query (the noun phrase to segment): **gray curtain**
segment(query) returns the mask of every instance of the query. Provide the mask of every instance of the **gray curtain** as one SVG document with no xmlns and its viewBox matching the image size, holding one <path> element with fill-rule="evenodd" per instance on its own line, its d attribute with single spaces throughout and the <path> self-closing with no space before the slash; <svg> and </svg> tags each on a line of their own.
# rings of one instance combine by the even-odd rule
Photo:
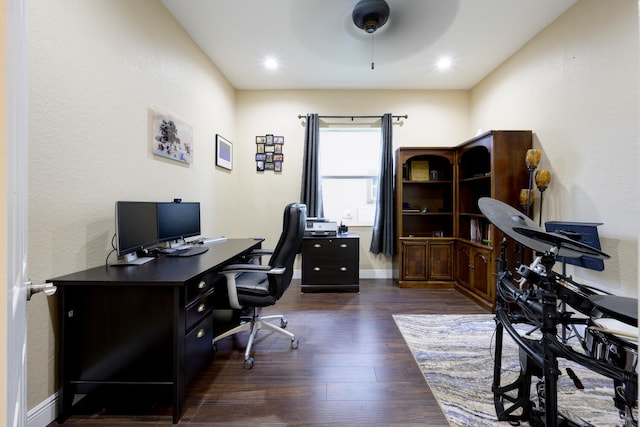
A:
<svg viewBox="0 0 640 427">
<path fill-rule="evenodd" d="M 301 193 L 300 199 L 302 203 L 307 204 L 307 217 L 323 217 L 322 194 L 319 176 L 318 147 L 319 141 L 319 120 L 317 112 L 306 116 L 306 123 L 304 147 Z"/>
<path fill-rule="evenodd" d="M 375 254 L 382 253 L 386 255 L 393 255 L 395 247 L 394 241 L 393 182 L 392 127 L 392 115 L 388 113 L 383 115 L 381 132 L 382 138 L 381 160 L 378 181 L 376 208 L 370 251 Z"/>
</svg>

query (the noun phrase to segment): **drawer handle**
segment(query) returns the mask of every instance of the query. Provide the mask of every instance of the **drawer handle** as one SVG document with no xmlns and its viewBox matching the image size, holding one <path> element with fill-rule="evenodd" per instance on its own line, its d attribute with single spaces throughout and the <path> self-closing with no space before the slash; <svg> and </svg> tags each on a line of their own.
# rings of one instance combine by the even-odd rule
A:
<svg viewBox="0 0 640 427">
<path fill-rule="evenodd" d="M 319 248 L 322 247 L 321 244 L 317 243 L 315 243 L 313 247 L 315 248 Z"/>
<path fill-rule="evenodd" d="M 197 308 L 197 312 L 201 313 L 201 312 L 205 311 L 206 307 L 206 305 L 204 304 L 200 304 Z"/>
<path fill-rule="evenodd" d="M 205 336 L 205 331 L 204 329 L 200 329 L 200 331 L 199 329 L 196 335 L 197 338 L 201 338 Z"/>
<path fill-rule="evenodd" d="M 347 267 L 341 267 L 340 270 L 341 272 L 345 272 L 347 271 Z"/>
<path fill-rule="evenodd" d="M 320 267 L 314 267 L 314 269 L 312 269 L 316 272 L 319 272 L 321 270 Z"/>
<path fill-rule="evenodd" d="M 198 289 L 204 289 L 206 287 L 206 283 L 205 281 L 201 281 L 198 285 Z"/>
<path fill-rule="evenodd" d="M 348 246 L 347 244 L 343 243 L 339 246 L 342 248 L 347 248 Z"/>
</svg>

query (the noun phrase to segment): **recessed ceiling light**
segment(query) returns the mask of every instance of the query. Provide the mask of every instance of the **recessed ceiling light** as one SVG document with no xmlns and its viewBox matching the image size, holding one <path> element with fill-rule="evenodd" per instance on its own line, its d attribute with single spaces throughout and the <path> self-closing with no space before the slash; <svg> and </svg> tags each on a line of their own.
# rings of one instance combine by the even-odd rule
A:
<svg viewBox="0 0 640 427">
<path fill-rule="evenodd" d="M 437 67 L 441 70 L 445 70 L 450 68 L 452 64 L 452 62 L 450 58 L 448 57 L 444 57 L 440 59 L 439 59 L 437 63 Z"/>
<path fill-rule="evenodd" d="M 278 63 L 276 59 L 274 58 L 267 58 L 264 62 L 264 66 L 268 69 L 273 70 L 278 68 Z"/>
</svg>

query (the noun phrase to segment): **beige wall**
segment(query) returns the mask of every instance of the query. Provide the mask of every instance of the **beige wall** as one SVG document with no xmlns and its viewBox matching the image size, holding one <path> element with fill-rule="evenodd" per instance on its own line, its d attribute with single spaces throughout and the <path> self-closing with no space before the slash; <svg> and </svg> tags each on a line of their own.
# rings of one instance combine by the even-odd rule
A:
<svg viewBox="0 0 640 427">
<path fill-rule="evenodd" d="M 535 133 L 534 145 L 543 151 L 540 168 L 551 170 L 552 181 L 544 196 L 542 220 L 603 222 L 598 229 L 603 249 L 612 259 L 605 261 L 605 272 L 596 272 L 579 268 L 567 270 L 578 280 L 598 286 L 617 294 L 636 296 L 638 283 L 638 221 L 640 217 L 638 175 L 639 144 L 638 75 L 638 4 L 636 0 L 620 0 L 605 2 L 594 0 L 581 0 L 574 6 L 472 90 L 471 121 L 473 128 L 531 128 Z M 539 212 L 538 199 L 534 212 Z"/>
<path fill-rule="evenodd" d="M 550 212 L 568 215 L 566 219 L 603 221 L 606 248 L 620 265 L 617 275 L 606 271 L 607 282 L 637 278 L 637 249 L 626 252 L 635 233 L 616 221 L 631 219 L 631 213 L 618 214 L 627 180 L 616 184 L 616 196 L 610 199 L 611 182 L 600 183 L 589 175 L 604 162 L 615 177 L 618 163 L 636 175 L 622 154 L 599 149 L 604 140 L 610 147 L 623 137 L 625 151 L 638 152 L 625 141 L 633 135 L 637 141 L 637 121 L 619 121 L 615 113 L 602 118 L 589 112 L 592 106 L 573 101 L 580 93 L 571 81 L 563 98 L 544 92 L 563 91 L 568 66 L 543 67 L 535 62 L 548 49 L 559 49 L 548 39 L 571 40 L 577 31 L 585 31 L 584 22 L 630 9 L 621 1 L 603 12 L 596 2 L 582 0 L 547 32 L 472 91 L 234 91 L 157 0 L 94 0 L 90 2 L 30 2 L 30 166 L 29 261 L 32 280 L 39 281 L 104 263 L 113 233 L 113 202 L 119 199 L 168 200 L 175 197 L 202 202 L 204 235 L 265 236 L 271 244 L 277 235 L 283 203 L 298 199 L 304 129 L 297 115 L 312 112 L 329 115 L 410 114 L 402 125 L 394 125 L 395 146 L 452 146 L 470 137 L 479 128 L 523 128 L 535 130 L 554 178 L 548 194 Z M 30 409 L 56 392 L 54 299 L 35 298 L 29 305 L 28 401 Z M 149 145 L 148 107 L 155 105 L 193 125 L 195 162 L 190 166 L 154 158 Z M 285 160 L 282 174 L 255 172 L 254 136 L 269 133 L 285 136 Z M 627 30 L 637 37 L 637 22 L 625 22 L 621 30 L 594 23 L 598 40 L 603 31 L 611 45 L 620 45 L 633 62 L 616 86 L 616 97 L 621 95 L 617 85 L 626 86 L 637 102 L 637 83 L 628 82 L 628 73 L 637 73 L 637 43 L 629 46 Z M 595 42 L 589 55 L 580 56 L 576 67 L 594 68 L 588 77 L 617 73 L 618 64 L 603 63 L 599 58 L 611 49 Z M 234 143 L 234 168 L 231 173 L 214 168 L 214 136 L 218 132 Z M 373 257 L 367 252 L 369 229 L 362 229 L 362 269 L 391 268 L 389 259 Z M 563 175 L 570 162 L 586 150 L 595 150 L 601 162 L 589 160 L 588 168 Z M 597 219 L 570 208 L 583 195 L 588 206 L 597 208 Z M 601 123 L 596 138 L 582 129 L 588 119 Z M 618 206 L 604 208 L 599 205 L 600 196 Z M 626 100 L 624 106 L 637 117 L 637 106 Z M 581 88 L 589 94 L 595 83 L 585 80 Z M 571 134 L 573 138 L 569 149 L 560 148 Z M 596 97 L 610 99 L 607 93 L 594 92 Z M 570 103 L 571 111 L 554 102 Z M 587 180 L 588 185 L 576 183 L 573 179 Z M 625 190 L 633 194 L 635 186 L 629 185 Z M 573 200 L 559 197 L 573 193 Z M 573 191 L 560 191 L 563 186 Z"/>
<path fill-rule="evenodd" d="M 299 200 L 303 154 L 304 132 L 303 121 L 297 118 L 298 114 L 316 113 L 328 115 L 380 115 L 387 112 L 396 115 L 408 114 L 408 119 L 394 122 L 393 131 L 394 149 L 400 146 L 450 146 L 469 138 L 468 127 L 468 102 L 469 96 L 468 91 L 239 91 L 237 98 L 237 136 L 234 146 L 238 178 L 237 187 L 239 197 L 238 204 L 239 231 L 253 235 L 263 235 L 267 229 L 272 239 L 276 237 L 277 228 L 270 228 L 269 224 L 279 221 L 280 207 L 288 201 Z M 255 172 L 255 135 L 272 134 L 285 136 L 283 173 Z M 393 267 L 390 257 L 370 253 L 371 227 L 351 227 L 350 231 L 360 234 L 360 269 L 363 276 L 372 277 L 385 271 L 388 278 Z M 325 124 L 340 123 L 338 119 L 326 119 Z"/>
<path fill-rule="evenodd" d="M 235 92 L 157 0 L 96 0 L 89 2 L 69 1 L 65 2 L 31 1 L 29 10 L 30 110 L 30 142 L 29 259 L 31 279 L 36 282 L 103 264 L 110 250 L 114 227 L 114 201 L 119 200 L 171 200 L 177 196 L 186 201 L 196 200 L 202 202 L 202 227 L 206 236 L 223 234 L 234 228 L 235 197 L 233 175 L 215 168 L 215 134 L 220 133 L 233 140 L 235 124 L 234 105 Z M 31 408 L 56 391 L 55 370 L 55 299 L 34 298 L 29 305 L 28 356 L 28 403 Z M 154 157 L 150 150 L 148 108 L 155 106 L 193 125 L 194 161 L 191 166 Z"/>
</svg>

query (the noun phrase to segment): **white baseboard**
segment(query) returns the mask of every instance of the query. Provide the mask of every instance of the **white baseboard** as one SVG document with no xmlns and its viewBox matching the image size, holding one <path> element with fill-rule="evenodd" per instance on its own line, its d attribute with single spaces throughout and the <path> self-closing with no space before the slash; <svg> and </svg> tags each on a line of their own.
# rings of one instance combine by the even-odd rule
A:
<svg viewBox="0 0 640 427">
<path fill-rule="evenodd" d="M 368 269 L 369 270 L 360 270 L 359 275 L 361 279 L 393 279 L 393 270 Z M 301 270 L 294 270 L 293 279 L 301 279 Z"/>
<path fill-rule="evenodd" d="M 46 426 L 55 420 L 57 415 L 56 410 L 57 407 L 58 393 L 56 393 L 27 412 L 27 427 L 39 427 Z"/>
<path fill-rule="evenodd" d="M 368 269 L 370 270 L 361 270 L 359 275 L 361 279 L 393 279 L 393 270 Z"/>
</svg>

